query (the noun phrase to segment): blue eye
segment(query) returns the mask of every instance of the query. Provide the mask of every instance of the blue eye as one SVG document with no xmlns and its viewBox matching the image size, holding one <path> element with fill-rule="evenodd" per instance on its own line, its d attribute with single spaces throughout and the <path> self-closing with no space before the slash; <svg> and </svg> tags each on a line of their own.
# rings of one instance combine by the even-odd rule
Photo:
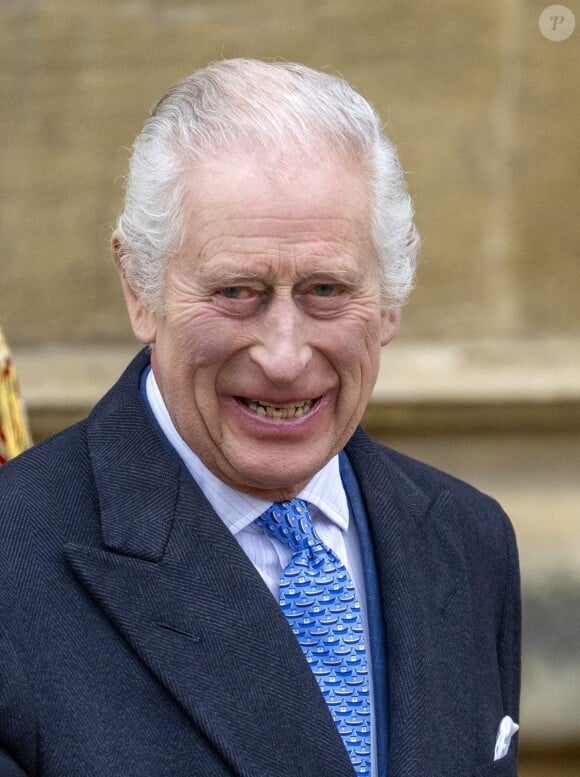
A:
<svg viewBox="0 0 580 777">
<path fill-rule="evenodd" d="M 239 286 L 233 286 L 222 289 L 220 293 L 224 296 L 230 299 L 239 299 L 242 295 L 243 287 Z"/>
<path fill-rule="evenodd" d="M 313 287 L 314 292 L 317 296 L 324 297 L 328 297 L 332 296 L 335 291 L 335 286 L 332 284 L 318 284 Z"/>
</svg>

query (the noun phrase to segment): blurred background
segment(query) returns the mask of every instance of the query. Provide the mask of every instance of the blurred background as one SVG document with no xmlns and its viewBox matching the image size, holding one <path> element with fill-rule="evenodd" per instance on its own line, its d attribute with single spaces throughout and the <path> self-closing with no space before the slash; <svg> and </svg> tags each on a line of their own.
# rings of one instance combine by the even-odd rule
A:
<svg viewBox="0 0 580 777">
<path fill-rule="evenodd" d="M 36 441 L 83 416 L 118 375 L 136 349 L 107 244 L 120 205 L 130 146 L 149 110 L 169 85 L 211 60 L 239 56 L 291 59 L 344 76 L 375 105 L 399 151 L 416 208 L 424 248 L 416 289 L 407 308 L 399 339 L 384 351 L 381 375 L 364 423 L 375 438 L 462 477 L 496 496 L 510 513 L 519 536 L 524 594 L 524 662 L 521 725 L 521 776 L 580 774 L 580 0 L 568 0 L 563 11 L 548 12 L 542 32 L 538 19 L 549 3 L 532 0 L 494 0 L 488 3 L 415 0 L 204 0 L 0 0 L 0 324 L 11 347 Z M 570 31 L 573 13 L 579 26 L 566 40 L 553 40 L 564 23 Z"/>
</svg>

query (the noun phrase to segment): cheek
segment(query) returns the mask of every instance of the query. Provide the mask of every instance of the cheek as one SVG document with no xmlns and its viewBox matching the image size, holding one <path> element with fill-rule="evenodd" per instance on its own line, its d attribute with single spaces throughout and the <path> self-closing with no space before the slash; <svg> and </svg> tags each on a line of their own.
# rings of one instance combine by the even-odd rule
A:
<svg viewBox="0 0 580 777">
<path fill-rule="evenodd" d="M 340 336 L 336 335 L 333 347 L 333 365 L 340 378 L 340 400 L 345 412 L 352 413 L 354 408 L 364 408 L 369 400 L 379 372 L 381 347 L 380 336 L 380 327 L 376 324 L 367 322 L 359 327 L 348 327 Z"/>
<path fill-rule="evenodd" d="M 327 345 L 338 363 L 346 367 L 350 366 L 353 370 L 363 369 L 368 365 L 374 365 L 380 359 L 381 341 L 381 333 L 380 322 L 377 317 L 368 318 L 363 316 L 357 316 L 341 322 L 339 326 L 331 326 L 326 334 Z"/>
<path fill-rule="evenodd" d="M 167 331 L 167 341 L 172 353 L 172 360 L 175 371 L 187 374 L 187 379 L 194 382 L 202 381 L 209 371 L 215 375 L 225 366 L 229 364 L 232 358 L 249 344 L 251 339 L 245 327 L 238 321 L 221 316 L 211 308 L 198 311 L 194 315 L 182 316 L 172 321 Z"/>
</svg>

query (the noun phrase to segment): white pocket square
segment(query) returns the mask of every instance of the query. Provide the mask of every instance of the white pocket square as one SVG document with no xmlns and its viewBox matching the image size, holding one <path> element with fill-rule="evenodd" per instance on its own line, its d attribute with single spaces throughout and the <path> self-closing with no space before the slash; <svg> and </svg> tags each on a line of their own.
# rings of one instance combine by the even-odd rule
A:
<svg viewBox="0 0 580 777">
<path fill-rule="evenodd" d="M 506 756 L 509 749 L 510 743 L 513 736 L 519 729 L 519 725 L 514 722 L 510 716 L 505 716 L 501 721 L 499 727 L 495 746 L 494 757 L 494 762 Z"/>
</svg>

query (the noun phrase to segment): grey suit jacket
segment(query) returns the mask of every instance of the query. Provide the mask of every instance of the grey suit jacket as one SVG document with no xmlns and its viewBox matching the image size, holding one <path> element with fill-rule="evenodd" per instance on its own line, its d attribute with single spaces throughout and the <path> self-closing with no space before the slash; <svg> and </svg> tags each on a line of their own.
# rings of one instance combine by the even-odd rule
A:
<svg viewBox="0 0 580 777">
<path fill-rule="evenodd" d="M 319 689 L 279 607 L 243 552 L 155 429 L 138 393 L 139 377 L 149 357 L 143 351 L 86 420 L 44 442 L 0 470 L 0 777 L 83 777 L 353 777 L 352 767 Z M 390 777 L 461 777 L 516 774 L 515 740 L 506 758 L 493 763 L 494 742 L 502 716 L 518 717 L 520 610 L 516 544 L 510 524 L 497 504 L 465 484 L 371 442 L 360 430 L 345 449 L 360 484 L 375 550 L 388 655 Z"/>
</svg>

